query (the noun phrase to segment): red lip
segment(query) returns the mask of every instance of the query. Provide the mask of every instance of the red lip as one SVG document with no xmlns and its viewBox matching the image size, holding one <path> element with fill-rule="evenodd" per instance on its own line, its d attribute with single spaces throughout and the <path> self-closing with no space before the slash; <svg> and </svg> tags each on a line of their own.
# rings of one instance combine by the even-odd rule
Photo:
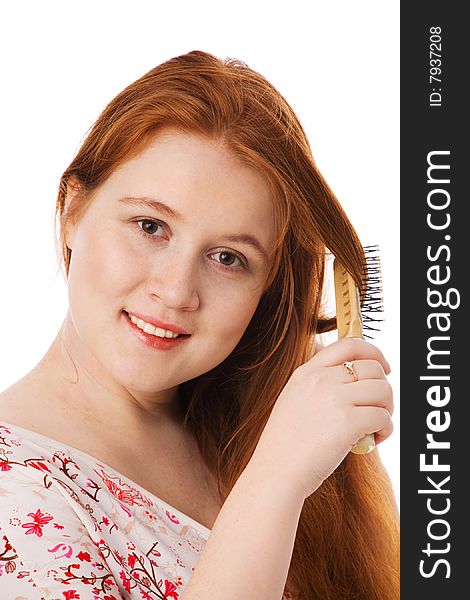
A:
<svg viewBox="0 0 470 600">
<path fill-rule="evenodd" d="M 186 335 L 190 335 L 190 333 L 181 328 L 171 324 L 161 321 L 150 316 L 144 315 L 138 313 L 125 311 L 129 315 L 131 314 L 139 319 L 140 319 L 155 326 L 155 327 L 159 327 L 163 329 L 169 330 L 176 333 Z"/>
<path fill-rule="evenodd" d="M 157 350 L 169 350 L 178 347 L 191 337 L 186 335 L 181 335 L 176 338 L 162 338 L 145 332 L 131 321 L 126 311 L 122 311 L 122 317 L 134 334 L 138 338 L 148 346 Z"/>
</svg>

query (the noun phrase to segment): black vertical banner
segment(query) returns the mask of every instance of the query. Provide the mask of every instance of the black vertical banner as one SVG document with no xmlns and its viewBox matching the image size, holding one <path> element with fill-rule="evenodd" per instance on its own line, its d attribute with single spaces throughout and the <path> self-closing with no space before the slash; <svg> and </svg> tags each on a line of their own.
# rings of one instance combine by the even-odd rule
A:
<svg viewBox="0 0 470 600">
<path fill-rule="evenodd" d="M 469 527 L 470 491 L 469 462 L 470 456 L 470 364 L 468 298 L 470 247 L 469 191 L 464 183 L 470 170 L 470 154 L 467 147 L 469 108 L 466 92 L 469 68 L 468 21 L 463 13 L 464 2 L 401 2 L 401 379 L 401 429 L 402 451 L 401 514 L 402 542 L 401 600 L 456 598 L 470 598 Z"/>
</svg>

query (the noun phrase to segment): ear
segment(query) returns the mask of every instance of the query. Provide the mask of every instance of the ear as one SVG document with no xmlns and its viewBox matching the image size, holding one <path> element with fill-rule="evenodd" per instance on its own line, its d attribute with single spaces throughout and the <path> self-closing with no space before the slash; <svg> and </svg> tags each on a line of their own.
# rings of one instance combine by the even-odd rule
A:
<svg viewBox="0 0 470 600">
<path fill-rule="evenodd" d="M 81 190 L 81 184 L 75 176 L 71 176 L 67 182 L 67 189 L 64 204 L 64 214 L 66 215 L 65 226 L 65 238 L 66 244 L 69 249 L 72 249 L 78 220 L 75 214 L 69 215 L 70 210 L 73 205 L 74 201 Z"/>
</svg>

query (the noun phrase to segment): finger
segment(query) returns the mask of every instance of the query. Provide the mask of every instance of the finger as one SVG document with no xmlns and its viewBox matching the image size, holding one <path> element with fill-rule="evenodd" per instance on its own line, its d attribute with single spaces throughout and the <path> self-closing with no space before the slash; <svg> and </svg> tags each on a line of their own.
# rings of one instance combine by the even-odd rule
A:
<svg viewBox="0 0 470 600">
<path fill-rule="evenodd" d="M 356 442 L 366 435 L 374 433 L 376 443 L 380 443 L 389 437 L 393 431 L 393 423 L 390 414 L 386 409 L 375 407 L 370 407 L 356 407 L 355 418 L 358 423 L 362 425 L 362 430 L 356 441 Z"/>
<path fill-rule="evenodd" d="M 315 354 L 306 364 L 311 363 L 316 365 L 329 366 L 340 365 L 346 361 L 350 361 L 366 359 L 375 360 L 380 363 L 387 374 L 390 372 L 390 368 L 384 356 L 378 347 L 360 338 L 343 338 L 325 347 Z"/>
<path fill-rule="evenodd" d="M 390 427 L 388 428 L 387 435 L 382 434 L 384 433 L 376 432 L 374 435 L 376 445 L 377 445 L 384 441 L 393 433 L 394 427 L 392 420 L 390 423 Z"/>
<path fill-rule="evenodd" d="M 393 392 L 391 387 L 387 380 L 382 379 L 380 380 L 369 380 L 361 381 L 345 386 L 344 392 L 347 396 L 348 400 L 356 406 L 364 407 L 368 406 L 375 407 L 379 407 L 387 410 L 392 416 L 394 411 Z"/>
<path fill-rule="evenodd" d="M 358 380 L 379 379 L 384 379 L 386 376 L 382 365 L 377 360 L 357 360 L 350 362 Z M 351 383 L 356 381 L 353 374 L 348 372 L 347 368 L 343 364 L 336 366 L 330 368 L 338 379 L 344 383 Z"/>
</svg>

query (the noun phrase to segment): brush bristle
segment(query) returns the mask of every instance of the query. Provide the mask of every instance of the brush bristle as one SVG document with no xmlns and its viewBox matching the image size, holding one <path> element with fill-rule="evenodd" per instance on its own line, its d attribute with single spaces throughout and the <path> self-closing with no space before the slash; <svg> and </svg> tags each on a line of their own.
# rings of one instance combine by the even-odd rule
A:
<svg viewBox="0 0 470 600">
<path fill-rule="evenodd" d="M 363 286 L 361 297 L 361 314 L 364 337 L 371 339 L 373 336 L 366 333 L 368 331 L 380 331 L 379 323 L 383 322 L 383 319 L 377 316 L 384 311 L 383 304 L 382 283 L 380 257 L 378 245 L 364 246 L 365 260 L 362 282 Z"/>
</svg>

